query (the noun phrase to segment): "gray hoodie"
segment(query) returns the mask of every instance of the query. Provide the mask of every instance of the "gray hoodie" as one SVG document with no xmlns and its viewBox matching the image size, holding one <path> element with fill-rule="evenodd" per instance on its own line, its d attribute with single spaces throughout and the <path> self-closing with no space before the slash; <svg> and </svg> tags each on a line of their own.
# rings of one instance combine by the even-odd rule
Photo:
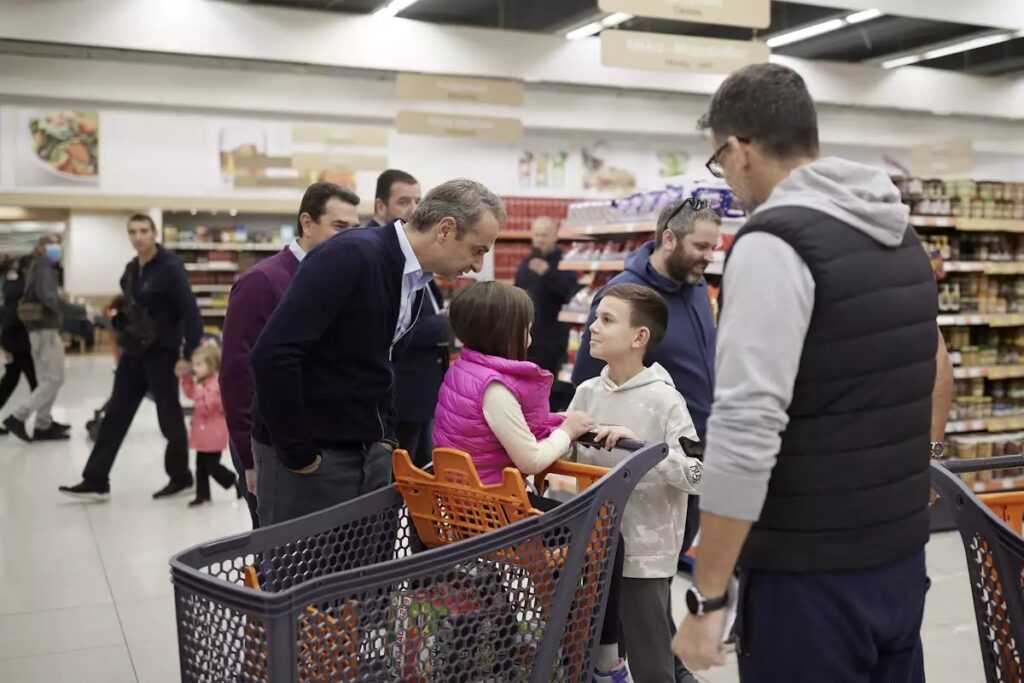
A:
<svg viewBox="0 0 1024 683">
<path fill-rule="evenodd" d="M 624 511 L 620 529 L 625 545 L 624 576 L 630 578 L 667 578 L 675 575 L 684 537 L 688 493 L 700 493 L 702 463 L 685 455 L 679 442 L 680 436 L 696 441 L 697 433 L 683 398 L 676 389 L 668 372 L 656 362 L 619 386 L 611 380 L 607 365 L 599 376 L 586 381 L 579 386 L 569 409 L 584 411 L 600 424 L 627 426 L 643 441 L 669 444 L 669 455 L 639 481 Z M 579 462 L 613 468 L 623 457 L 625 452 L 576 446 L 572 457 Z"/>
<path fill-rule="evenodd" d="M 791 246 L 775 235 L 754 231 L 736 242 L 725 271 L 722 288 L 728 292 L 728 305 L 723 308 L 718 330 L 715 397 L 708 423 L 704 487 L 700 507 L 715 514 L 753 522 L 759 518 L 788 418 L 787 414 L 814 305 L 814 281 L 807 266 Z M 828 156 L 796 169 L 775 188 L 768 200 L 753 212 L 753 216 L 782 207 L 803 207 L 821 211 L 872 237 L 881 244 L 894 248 L 901 244 L 908 226 L 908 211 L 898 191 L 883 170 Z"/>
</svg>

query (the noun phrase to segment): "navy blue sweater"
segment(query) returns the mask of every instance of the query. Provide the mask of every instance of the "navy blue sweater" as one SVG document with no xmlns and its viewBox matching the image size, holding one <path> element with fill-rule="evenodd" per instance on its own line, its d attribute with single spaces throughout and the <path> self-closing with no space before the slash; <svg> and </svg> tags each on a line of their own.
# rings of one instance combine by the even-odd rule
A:
<svg viewBox="0 0 1024 683">
<path fill-rule="evenodd" d="M 641 284 L 653 288 L 664 298 L 669 308 L 669 324 L 665 337 L 650 357 L 651 361 L 659 363 L 669 372 L 677 389 L 685 399 L 700 439 L 704 440 L 713 397 L 715 356 L 715 327 L 706 285 L 703 280 L 697 285 L 679 284 L 659 274 L 650 263 L 655 243 L 649 241 L 627 257 L 625 271 L 612 279 L 605 287 L 625 283 Z M 605 362 L 590 357 L 589 350 L 590 335 L 589 326 L 594 322 L 601 297 L 600 291 L 593 302 L 572 375 L 572 381 L 575 386 L 600 374 Z"/>
<path fill-rule="evenodd" d="M 156 336 L 151 349 L 180 354 L 182 358 L 189 359 L 199 344 L 203 331 L 202 318 L 184 266 L 177 255 L 157 244 L 157 254 L 140 270 L 138 257 L 131 260 L 127 265 L 120 281 L 122 292 L 128 293 L 129 284 L 134 277 L 134 287 L 131 294 L 135 301 L 144 308 L 152 320 L 156 331 Z"/>
<path fill-rule="evenodd" d="M 348 230 L 325 241 L 305 256 L 279 305 L 269 319 L 252 352 L 251 358 L 256 394 L 253 410 L 253 438 L 274 447 L 284 465 L 295 470 L 312 464 L 321 448 L 350 448 L 394 437 L 394 379 L 391 357 L 400 304 L 402 281 L 405 261 L 393 224 L 382 227 Z"/>
</svg>

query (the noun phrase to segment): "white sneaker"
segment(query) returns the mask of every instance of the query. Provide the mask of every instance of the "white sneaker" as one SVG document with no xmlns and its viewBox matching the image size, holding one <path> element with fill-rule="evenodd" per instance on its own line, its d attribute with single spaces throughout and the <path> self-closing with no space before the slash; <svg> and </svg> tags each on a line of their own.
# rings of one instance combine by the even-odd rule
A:
<svg viewBox="0 0 1024 683">
<path fill-rule="evenodd" d="M 592 683 L 633 683 L 633 679 L 629 670 L 627 663 L 624 659 L 619 659 L 618 663 L 610 671 L 601 671 L 595 670 L 592 679 Z"/>
</svg>

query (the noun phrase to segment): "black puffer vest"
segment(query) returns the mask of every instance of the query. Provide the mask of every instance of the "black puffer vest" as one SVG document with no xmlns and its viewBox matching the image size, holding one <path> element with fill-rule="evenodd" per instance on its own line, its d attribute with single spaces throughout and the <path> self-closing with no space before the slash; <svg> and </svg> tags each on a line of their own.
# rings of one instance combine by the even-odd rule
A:
<svg viewBox="0 0 1024 683">
<path fill-rule="evenodd" d="M 936 373 L 937 295 L 932 269 L 914 231 L 909 228 L 899 248 L 888 248 L 866 234 L 818 210 L 780 206 L 755 215 L 738 234 L 737 241 L 753 232 L 767 232 L 786 241 L 808 266 L 815 284 L 814 307 L 788 412 L 789 420 L 762 512 L 744 547 L 740 563 L 744 568 L 802 572 L 849 570 L 876 566 L 920 552 L 928 539 L 929 467 L 931 396 Z"/>
</svg>

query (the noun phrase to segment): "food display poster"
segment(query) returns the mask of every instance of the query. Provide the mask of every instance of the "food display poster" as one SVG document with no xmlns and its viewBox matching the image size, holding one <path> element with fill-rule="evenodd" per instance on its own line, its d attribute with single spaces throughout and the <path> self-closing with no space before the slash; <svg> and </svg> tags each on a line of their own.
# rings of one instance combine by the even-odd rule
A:
<svg viewBox="0 0 1024 683">
<path fill-rule="evenodd" d="M 14 144 L 16 156 L 14 170 L 15 185 L 19 186 L 50 187 L 66 188 L 98 185 L 100 177 L 100 117 L 98 111 L 66 108 L 16 108 Z"/>
</svg>

